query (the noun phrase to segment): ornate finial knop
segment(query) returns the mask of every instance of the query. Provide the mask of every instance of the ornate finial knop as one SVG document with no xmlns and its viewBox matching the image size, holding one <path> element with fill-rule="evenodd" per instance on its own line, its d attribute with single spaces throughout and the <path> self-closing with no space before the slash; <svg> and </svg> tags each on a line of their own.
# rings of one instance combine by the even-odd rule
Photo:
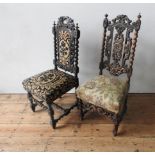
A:
<svg viewBox="0 0 155 155">
<path fill-rule="evenodd" d="M 109 14 L 105 14 L 105 18 L 103 22 L 103 26 L 105 29 L 108 25 L 108 17 L 107 19 L 108 15 Z"/>
<path fill-rule="evenodd" d="M 105 14 L 106 19 L 108 16 L 108 14 Z"/>
<path fill-rule="evenodd" d="M 79 28 L 78 25 L 78 23 L 76 23 L 76 27 Z"/>
<path fill-rule="evenodd" d="M 140 15 L 136 16 L 140 19 L 141 17 L 141 13 L 138 14 Z"/>
</svg>

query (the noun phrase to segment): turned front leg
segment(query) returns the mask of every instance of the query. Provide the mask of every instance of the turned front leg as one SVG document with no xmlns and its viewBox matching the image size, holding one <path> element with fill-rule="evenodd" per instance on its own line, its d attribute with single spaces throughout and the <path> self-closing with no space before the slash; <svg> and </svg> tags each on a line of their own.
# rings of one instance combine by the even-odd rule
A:
<svg viewBox="0 0 155 155">
<path fill-rule="evenodd" d="M 53 128 L 54 130 L 56 127 L 56 120 L 54 118 L 54 111 L 52 107 L 52 104 L 49 99 L 46 99 L 46 102 L 48 106 L 48 113 L 50 117 L 50 124 Z"/>
<path fill-rule="evenodd" d="M 27 95 L 30 102 L 30 107 L 33 112 L 35 112 L 35 107 L 38 105 L 33 103 L 33 98 L 32 94 L 28 92 L 28 94 Z"/>
<path fill-rule="evenodd" d="M 78 102 L 80 110 L 80 115 L 82 121 L 84 118 L 84 114 L 83 103 L 81 99 L 78 99 Z"/>
</svg>

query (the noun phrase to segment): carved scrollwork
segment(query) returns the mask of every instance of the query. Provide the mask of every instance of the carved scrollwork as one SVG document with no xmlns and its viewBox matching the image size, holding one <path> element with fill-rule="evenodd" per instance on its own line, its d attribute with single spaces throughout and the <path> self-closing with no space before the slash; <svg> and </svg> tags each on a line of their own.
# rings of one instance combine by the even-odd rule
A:
<svg viewBox="0 0 155 155">
<path fill-rule="evenodd" d="M 72 30 L 76 29 L 75 28 L 74 20 L 71 18 L 67 16 L 61 16 L 58 20 L 57 27 L 66 27 Z"/>
<path fill-rule="evenodd" d="M 112 26 L 114 26 L 117 31 L 118 34 L 124 33 L 122 32 L 129 26 L 132 21 L 125 15 L 119 15 L 114 19 L 111 21 L 113 22 Z"/>
<path fill-rule="evenodd" d="M 109 70 L 112 75 L 118 76 L 123 73 L 126 73 L 128 71 L 127 67 L 123 66 L 125 67 L 120 66 L 119 64 L 117 65 L 112 63 L 112 64 L 109 65 L 107 69 Z"/>
<path fill-rule="evenodd" d="M 106 45 L 105 56 L 107 56 L 108 61 L 111 55 L 111 46 L 112 40 L 110 36 L 107 36 Z"/>
<path fill-rule="evenodd" d="M 75 59 L 78 59 L 78 40 L 80 36 L 80 32 L 78 28 L 75 25 L 73 19 L 67 16 L 63 16 L 59 18 L 57 23 L 53 28 L 53 33 L 55 36 L 55 61 L 54 59 L 55 68 L 59 67 L 60 68 L 66 71 L 68 71 L 72 73 L 75 73 L 76 76 L 78 72 L 78 61 Z"/>
<path fill-rule="evenodd" d="M 115 30 L 111 27 L 112 28 L 108 28 L 108 29 L 110 33 L 106 38 L 106 39 L 105 43 L 106 41 L 105 46 L 105 55 L 107 59 L 108 63 L 110 63 L 111 53 L 112 46 L 113 36 L 113 30 Z"/>
<path fill-rule="evenodd" d="M 63 65 L 69 65 L 70 63 L 71 58 L 70 57 L 70 53 L 71 55 L 70 50 L 70 38 L 71 40 L 70 34 L 66 31 L 62 31 L 64 30 L 60 31 L 58 35 L 59 35 L 59 62 Z"/>
<path fill-rule="evenodd" d="M 123 46 L 124 38 L 123 34 L 118 35 L 120 34 L 116 34 L 114 39 L 113 50 L 113 56 L 112 54 L 114 62 L 116 65 L 117 66 L 118 65 L 120 60 L 122 56 L 122 52 Z"/>
<path fill-rule="evenodd" d="M 131 47 L 132 43 L 132 41 L 130 38 L 124 46 L 124 52 L 122 62 L 122 66 L 126 67 L 127 69 L 128 65 L 126 64 L 126 60 L 128 60 L 130 56 Z"/>
<path fill-rule="evenodd" d="M 122 66 L 121 67 L 119 62 L 122 56 L 122 52 L 123 48 L 124 37 L 123 34 L 120 34 L 116 33 L 114 40 L 113 48 L 113 52 L 112 56 L 114 61 L 112 62 L 114 63 L 109 64 L 109 70 L 111 74 L 116 75 L 120 75 L 120 74 L 125 72 L 126 71 Z"/>
<path fill-rule="evenodd" d="M 140 28 L 141 22 L 140 17 L 141 19 L 141 15 L 138 15 L 138 19 L 136 22 L 132 22 L 126 15 L 119 15 L 110 22 L 107 18 L 107 15 L 106 17 L 103 24 L 104 30 L 104 40 L 103 38 L 104 43 L 102 49 L 101 59 L 100 66 L 100 73 L 102 73 L 102 71 L 105 67 L 112 74 L 117 76 L 123 73 L 127 73 L 129 79 L 130 77 L 132 72 L 132 68 L 134 57 L 134 53 L 136 45 L 138 34 L 138 32 Z"/>
<path fill-rule="evenodd" d="M 118 121 L 117 118 L 116 114 L 107 110 L 106 110 L 102 108 L 89 103 L 84 103 L 83 102 L 82 107 L 84 114 L 88 112 L 96 112 L 100 114 L 101 115 L 103 115 L 107 117 L 113 121 L 115 123 Z"/>
</svg>

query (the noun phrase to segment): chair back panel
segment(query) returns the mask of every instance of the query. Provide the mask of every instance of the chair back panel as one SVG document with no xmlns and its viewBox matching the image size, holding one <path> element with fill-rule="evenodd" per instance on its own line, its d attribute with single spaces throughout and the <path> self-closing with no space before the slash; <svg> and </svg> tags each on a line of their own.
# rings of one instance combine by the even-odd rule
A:
<svg viewBox="0 0 155 155">
<path fill-rule="evenodd" d="M 104 29 L 103 40 L 102 50 L 100 66 L 100 74 L 102 74 L 102 70 L 105 68 L 106 69 L 113 75 L 117 76 L 124 73 L 127 73 L 129 79 L 132 73 L 132 68 L 134 57 L 135 50 L 138 34 L 139 29 L 140 29 L 141 22 L 140 18 L 141 18 L 140 14 L 136 22 L 132 22 L 126 15 L 120 15 L 115 18 L 111 21 L 109 21 L 107 17 L 108 16 L 106 13 L 105 18 L 103 24 Z"/>
<path fill-rule="evenodd" d="M 78 25 L 75 26 L 73 19 L 70 19 L 72 18 L 65 16 L 63 16 L 59 18 L 57 24 L 54 24 L 53 31 L 55 43 L 55 61 L 54 59 L 55 68 L 59 67 L 60 68 L 66 71 L 77 74 L 79 69 L 78 68 L 78 40 L 80 36 L 80 32 L 78 28 Z"/>
</svg>

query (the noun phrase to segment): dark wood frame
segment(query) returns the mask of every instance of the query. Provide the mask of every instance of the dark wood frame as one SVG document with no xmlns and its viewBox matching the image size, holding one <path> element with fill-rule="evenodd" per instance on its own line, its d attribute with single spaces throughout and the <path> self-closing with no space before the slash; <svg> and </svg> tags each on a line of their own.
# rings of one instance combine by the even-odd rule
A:
<svg viewBox="0 0 155 155">
<path fill-rule="evenodd" d="M 117 134 L 118 129 L 119 125 L 123 118 L 125 113 L 127 110 L 127 103 L 128 93 L 130 85 L 130 79 L 132 74 L 133 68 L 133 63 L 135 54 L 135 50 L 138 36 L 138 32 L 140 28 L 141 22 L 140 17 L 141 19 L 141 15 L 139 14 L 136 22 L 132 22 L 126 15 L 120 15 L 115 18 L 111 21 L 108 20 L 108 16 L 106 13 L 103 23 L 104 30 L 103 35 L 103 40 L 101 56 L 101 60 L 99 66 L 99 75 L 102 75 L 103 69 L 108 70 L 110 74 L 114 76 L 118 76 L 126 73 L 128 81 L 128 90 L 125 96 L 125 101 L 119 113 L 117 114 L 94 105 L 90 103 L 85 103 L 80 99 L 78 97 L 78 101 L 81 113 L 81 120 L 83 120 L 86 113 L 92 111 L 96 111 L 112 120 L 114 124 L 113 135 L 116 136 Z M 117 42 L 117 38 L 120 39 L 123 34 L 126 29 L 125 40 L 122 39 L 122 42 Z M 113 40 L 114 30 L 116 31 L 115 36 L 115 40 L 114 38 Z M 130 36 L 131 33 L 133 33 L 133 37 Z M 117 48 L 116 49 L 114 44 L 116 44 Z M 107 31 L 109 31 L 109 35 L 108 36 Z"/>
<path fill-rule="evenodd" d="M 57 25 L 54 21 L 54 23 L 52 31 L 54 35 L 54 60 L 55 70 L 59 70 L 60 69 L 68 73 L 69 74 L 71 74 L 75 77 L 77 85 L 74 87 L 76 88 L 79 86 L 79 82 L 78 75 L 79 72 L 78 61 L 79 43 L 80 31 L 77 23 L 75 27 L 74 20 L 67 16 L 61 16 L 58 20 Z M 78 105 L 77 102 L 72 105 L 68 108 L 64 108 L 64 107 L 54 103 L 54 99 L 55 100 L 60 97 L 65 93 L 70 90 L 70 89 L 66 87 L 65 92 L 60 94 L 56 96 L 50 95 L 48 97 L 47 95 L 45 100 L 41 99 L 42 100 L 38 100 L 32 96 L 34 95 L 29 92 L 28 93 L 28 98 L 30 102 L 30 106 L 33 112 L 35 112 L 35 108 L 37 105 L 41 106 L 44 110 L 48 110 L 48 111 L 50 118 L 50 123 L 54 130 L 56 127 L 56 125 L 59 120 L 70 113 L 71 110 Z M 73 54 L 73 60 L 71 65 L 70 63 L 70 67 L 60 64 L 58 60 L 59 58 L 59 44 L 58 42 L 59 38 L 58 33 L 60 29 L 62 30 L 69 31 L 72 38 L 70 42 L 70 49 Z M 61 111 L 62 111 L 62 116 L 61 114 L 58 118 L 54 118 L 54 108 L 56 108 Z M 46 105 L 44 103 L 45 101 Z"/>
</svg>

